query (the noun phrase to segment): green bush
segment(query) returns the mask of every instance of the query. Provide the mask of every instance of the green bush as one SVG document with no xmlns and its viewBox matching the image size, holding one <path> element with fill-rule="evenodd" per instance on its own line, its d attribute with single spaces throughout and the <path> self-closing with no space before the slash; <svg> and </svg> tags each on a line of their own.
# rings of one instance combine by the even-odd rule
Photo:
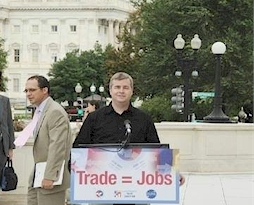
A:
<svg viewBox="0 0 254 205">
<path fill-rule="evenodd" d="M 26 114 L 14 114 L 14 120 L 19 121 L 17 120 L 28 119 L 32 119 L 32 114 L 30 113 Z"/>
<path fill-rule="evenodd" d="M 203 120 L 203 118 L 211 113 L 213 109 L 213 98 L 202 99 L 200 98 L 195 98 L 195 99 L 192 103 L 191 108 L 192 108 L 191 112 L 195 113 L 196 119 L 197 120 Z"/>
<path fill-rule="evenodd" d="M 169 96 L 165 95 L 161 96 L 155 96 L 151 98 L 144 100 L 144 101 L 141 106 L 140 109 L 149 114 L 152 118 L 154 122 L 171 121 L 181 121 L 181 117 L 182 117 L 180 113 L 176 113 L 175 111 L 171 109 L 171 102 Z"/>
<path fill-rule="evenodd" d="M 153 98 L 147 99 L 143 102 L 141 107 L 139 108 L 141 109 L 150 115 L 154 121 L 154 122 L 169 121 L 177 121 L 175 122 L 183 121 L 183 113 L 179 113 L 174 110 L 171 109 L 171 104 L 172 106 L 171 100 L 169 96 L 163 95 L 165 96 L 154 96 Z M 196 119 L 197 120 L 203 120 L 203 118 L 211 113 L 213 109 L 213 98 L 209 98 L 205 99 L 196 98 L 192 103 L 190 106 L 190 113 L 195 113 Z"/>
</svg>

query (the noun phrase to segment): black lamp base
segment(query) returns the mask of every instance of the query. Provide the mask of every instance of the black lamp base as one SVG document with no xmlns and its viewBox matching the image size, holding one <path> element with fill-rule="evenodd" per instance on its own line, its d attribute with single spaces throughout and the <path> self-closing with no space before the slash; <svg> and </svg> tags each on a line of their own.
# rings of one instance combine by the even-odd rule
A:
<svg viewBox="0 0 254 205">
<path fill-rule="evenodd" d="M 214 109 L 212 112 L 212 113 L 207 116 L 203 118 L 205 120 L 202 122 L 213 123 L 232 123 L 232 122 L 227 115 L 225 115 L 223 111 L 220 109 Z"/>
</svg>

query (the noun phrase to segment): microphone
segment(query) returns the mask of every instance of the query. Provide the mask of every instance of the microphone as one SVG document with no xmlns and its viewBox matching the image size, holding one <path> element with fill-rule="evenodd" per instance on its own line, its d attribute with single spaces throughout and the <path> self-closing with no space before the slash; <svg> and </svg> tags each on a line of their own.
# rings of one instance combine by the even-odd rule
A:
<svg viewBox="0 0 254 205">
<path fill-rule="evenodd" d="M 131 132 L 131 126 L 130 119 L 129 121 L 128 119 L 124 121 L 124 123 L 127 133 L 130 134 Z"/>
<path fill-rule="evenodd" d="M 130 119 L 129 121 L 128 119 L 124 121 L 124 126 L 125 124 L 126 131 L 125 135 L 127 135 L 126 139 L 122 142 L 121 150 L 123 148 L 126 148 L 130 140 L 131 132 L 131 126 Z"/>
</svg>

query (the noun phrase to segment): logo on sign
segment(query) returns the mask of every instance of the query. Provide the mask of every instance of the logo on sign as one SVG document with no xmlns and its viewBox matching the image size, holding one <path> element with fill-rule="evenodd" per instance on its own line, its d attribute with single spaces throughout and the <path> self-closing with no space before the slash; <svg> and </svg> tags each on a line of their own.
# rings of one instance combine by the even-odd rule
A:
<svg viewBox="0 0 254 205">
<path fill-rule="evenodd" d="M 121 191 L 115 191 L 114 193 L 116 198 L 121 198 Z"/>
<path fill-rule="evenodd" d="M 103 196 L 103 192 L 101 190 L 97 190 L 99 191 L 96 191 L 96 196 L 99 198 Z"/>
<path fill-rule="evenodd" d="M 149 199 L 151 199 L 155 198 L 157 194 L 155 190 L 148 190 L 146 194 Z"/>
</svg>

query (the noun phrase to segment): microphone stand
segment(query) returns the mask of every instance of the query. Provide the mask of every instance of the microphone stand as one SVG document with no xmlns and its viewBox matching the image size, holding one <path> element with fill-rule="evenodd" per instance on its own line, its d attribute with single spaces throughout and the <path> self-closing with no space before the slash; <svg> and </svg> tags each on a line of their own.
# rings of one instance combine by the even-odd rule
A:
<svg viewBox="0 0 254 205">
<path fill-rule="evenodd" d="M 124 134 L 128 136 L 126 138 L 123 142 L 122 140 L 121 149 L 120 150 L 127 147 L 129 143 L 130 139 L 131 133 L 126 131 L 126 134 Z"/>
</svg>

